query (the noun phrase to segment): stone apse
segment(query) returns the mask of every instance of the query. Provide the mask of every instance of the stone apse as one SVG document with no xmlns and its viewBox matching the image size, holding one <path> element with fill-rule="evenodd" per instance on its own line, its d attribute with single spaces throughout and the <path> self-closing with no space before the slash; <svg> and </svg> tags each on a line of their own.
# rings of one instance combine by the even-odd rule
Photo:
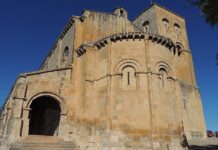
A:
<svg viewBox="0 0 218 150">
<path fill-rule="evenodd" d="M 181 142 L 186 136 L 187 140 L 206 138 L 206 130 L 200 94 L 196 82 L 192 59 L 192 53 L 189 47 L 185 22 L 184 18 L 169 10 L 157 4 L 153 4 L 132 21 L 128 20 L 128 12 L 122 8 L 116 8 L 113 13 L 100 12 L 89 10 L 84 10 L 81 16 L 72 16 L 38 71 L 21 74 L 17 79 L 8 97 L 1 115 L 0 133 L 1 137 L 1 145 L 8 149 L 13 143 L 20 142 L 31 136 L 46 136 L 55 137 L 67 141 L 73 141 L 79 149 L 111 149 L 115 150 L 130 149 L 168 149 L 173 150 L 186 148 Z"/>
</svg>

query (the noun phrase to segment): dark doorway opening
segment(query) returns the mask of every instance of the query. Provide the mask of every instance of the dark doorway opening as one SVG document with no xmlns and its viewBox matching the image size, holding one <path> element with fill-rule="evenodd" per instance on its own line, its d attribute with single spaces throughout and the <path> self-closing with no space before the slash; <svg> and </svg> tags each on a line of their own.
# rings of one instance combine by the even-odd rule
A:
<svg viewBox="0 0 218 150">
<path fill-rule="evenodd" d="M 33 101 L 30 107 L 31 109 L 29 116 L 30 121 L 29 122 L 29 135 L 45 135 L 50 136 L 57 135 L 58 133 L 58 128 L 59 126 L 61 109 L 59 105 L 58 101 L 51 97 L 47 96 L 43 96 L 38 98 Z"/>
</svg>

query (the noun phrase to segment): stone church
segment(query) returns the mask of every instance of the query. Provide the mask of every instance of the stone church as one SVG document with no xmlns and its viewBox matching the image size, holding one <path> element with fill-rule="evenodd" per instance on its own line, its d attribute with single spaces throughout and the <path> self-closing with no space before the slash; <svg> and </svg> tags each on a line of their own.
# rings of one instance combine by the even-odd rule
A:
<svg viewBox="0 0 218 150">
<path fill-rule="evenodd" d="M 6 101 L 1 115 L 0 126 L 1 150 L 54 150 L 58 149 L 73 150 L 179 150 L 186 149 L 184 142 L 193 139 L 206 139 L 206 128 L 200 94 L 196 81 L 192 58 L 192 53 L 190 49 L 187 35 L 185 19 L 181 16 L 157 4 L 153 4 L 132 21 L 128 20 L 128 12 L 122 8 L 117 8 L 111 13 L 101 12 L 90 10 L 84 10 L 81 16 L 72 16 L 39 69 L 34 72 L 20 74 L 15 83 Z"/>
</svg>

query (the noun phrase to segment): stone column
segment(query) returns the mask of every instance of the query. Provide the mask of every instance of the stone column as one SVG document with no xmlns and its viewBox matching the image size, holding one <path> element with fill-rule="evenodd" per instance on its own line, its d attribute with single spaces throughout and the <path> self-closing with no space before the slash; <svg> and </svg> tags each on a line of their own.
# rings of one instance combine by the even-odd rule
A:
<svg viewBox="0 0 218 150">
<path fill-rule="evenodd" d="M 21 114 L 22 112 L 23 99 L 14 98 L 16 99 L 13 100 L 16 105 L 13 107 L 12 111 L 12 115 L 10 119 L 9 118 L 8 129 L 8 134 L 11 141 L 16 141 L 14 140 L 20 139 L 21 134 L 22 122 Z"/>
<path fill-rule="evenodd" d="M 151 135 L 150 139 L 151 137 L 151 148 L 154 149 L 154 138 L 153 140 L 154 132 L 154 118 L 155 114 L 154 116 L 153 103 L 153 99 L 152 82 L 152 78 L 151 65 L 150 46 L 150 42 L 147 38 L 146 40 L 147 37 L 146 36 L 144 40 L 145 42 L 145 57 L 147 72 L 148 72 L 147 75 L 147 79 L 148 91 L 149 103 L 150 119 Z"/>
<path fill-rule="evenodd" d="M 7 135 L 8 131 L 9 120 L 11 116 L 11 109 L 12 111 L 11 107 L 7 107 L 6 110 L 7 108 L 5 116 L 5 120 L 3 130 L 3 135 L 5 136 L 9 135 L 8 134 Z"/>
<path fill-rule="evenodd" d="M 29 134 L 29 114 L 31 110 L 30 108 L 24 108 L 23 110 L 22 125 L 22 129 L 21 134 L 22 138 L 24 138 L 28 136 Z"/>
</svg>

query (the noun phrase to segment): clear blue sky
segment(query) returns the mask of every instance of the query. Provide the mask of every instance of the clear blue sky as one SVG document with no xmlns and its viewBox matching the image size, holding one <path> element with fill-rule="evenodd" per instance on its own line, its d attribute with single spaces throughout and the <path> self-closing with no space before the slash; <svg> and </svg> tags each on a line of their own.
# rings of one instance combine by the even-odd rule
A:
<svg viewBox="0 0 218 150">
<path fill-rule="evenodd" d="M 150 0 L 18 0 L 0 0 L 0 67 L 1 71 L 0 80 L 0 105 L 4 102 L 18 74 L 37 70 L 40 65 L 54 43 L 56 39 L 69 19 L 71 15 L 79 15 L 83 9 L 90 9 L 108 12 L 112 12 L 115 7 L 124 7 L 129 13 L 130 20 L 132 20 L 146 8 L 150 5 Z M 218 121 L 217 117 L 218 113 L 218 66 L 215 65 L 215 55 L 218 51 L 218 31 L 212 30 L 212 28 L 204 22 L 200 12 L 197 8 L 186 6 L 186 0 L 178 0 L 174 1 L 170 0 L 156 0 L 156 2 L 185 17 L 187 25 L 188 34 L 191 50 L 192 50 L 198 86 L 200 87 L 207 128 L 213 130 L 218 130 Z"/>
</svg>

